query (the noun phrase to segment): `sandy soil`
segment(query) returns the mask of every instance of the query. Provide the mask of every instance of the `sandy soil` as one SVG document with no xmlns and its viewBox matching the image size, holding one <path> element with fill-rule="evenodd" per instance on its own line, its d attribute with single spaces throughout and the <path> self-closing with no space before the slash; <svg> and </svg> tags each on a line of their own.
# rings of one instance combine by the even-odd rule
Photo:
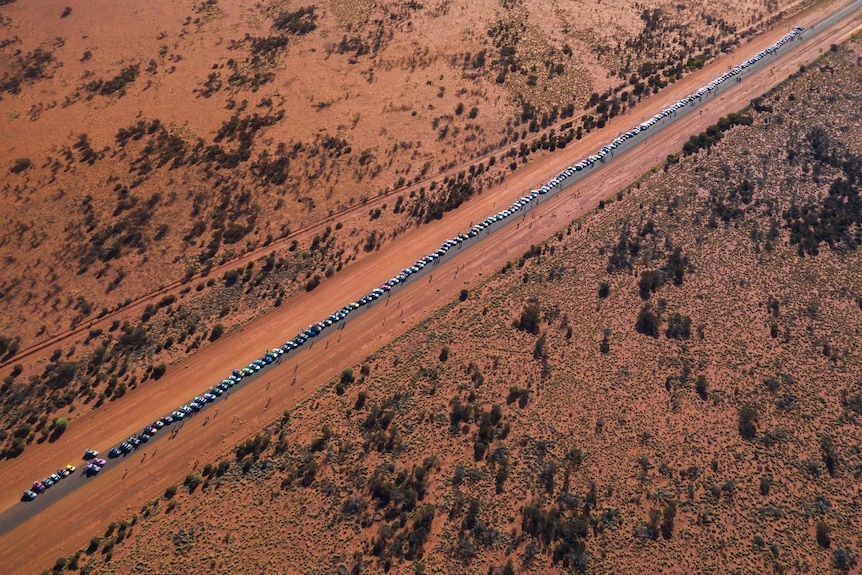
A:
<svg viewBox="0 0 862 575">
<path fill-rule="evenodd" d="M 624 169 L 613 168 L 610 175 L 600 173 L 582 183 L 580 201 L 571 201 L 577 194 L 569 194 L 537 210 L 532 228 L 507 228 L 494 238 L 495 250 L 473 250 L 443 266 L 434 275 L 435 297 L 427 297 L 428 285 L 409 285 L 390 299 L 389 306 L 379 305 L 349 325 L 342 333 L 343 342 L 335 342 L 333 336 L 316 343 L 314 349 L 301 355 L 296 384 L 292 385 L 293 360 L 283 363 L 272 375 L 272 403 L 265 412 L 262 408 L 269 396 L 259 390 L 249 389 L 230 397 L 238 422 L 226 417 L 212 419 L 202 433 L 190 434 L 184 428 L 179 441 L 160 444 L 158 455 L 136 465 L 130 461 L 130 475 L 124 479 L 117 469 L 82 488 L 74 498 L 68 498 L 2 538 L 17 543 L 3 546 L 11 555 L 5 558 L 7 564 L 20 564 L 24 573 L 48 564 L 63 549 L 75 548 L 122 508 L 134 509 L 158 494 L 184 474 L 194 460 L 208 461 L 254 432 L 336 375 L 343 367 L 354 364 L 428 315 L 440 302 L 454 299 L 460 289 L 499 269 L 502 263 L 523 253 L 528 244 L 548 235 L 655 164 L 657 159 L 677 149 L 686 138 L 729 111 L 735 111 L 831 43 L 842 40 L 855 26 L 846 22 L 840 29 L 804 50 L 781 58 L 776 64 L 774 75 L 763 74 L 705 107 L 703 115 L 686 118 L 659 142 L 649 141 L 650 154 L 631 153 Z M 546 175 L 552 165 L 563 165 L 595 148 L 602 136 L 590 137 L 545 164 L 519 171 L 503 190 L 482 196 L 457 212 L 421 230 L 408 233 L 311 294 L 300 296 L 275 312 L 260 318 L 187 360 L 158 382 L 130 392 L 127 399 L 84 417 L 58 442 L 35 447 L 13 462 L 3 462 L 0 471 L 3 478 L 4 508 L 12 504 L 20 485 L 31 482 L 31 471 L 45 461 L 61 461 L 91 445 L 102 446 L 120 439 L 218 379 L 235 366 L 236 358 L 247 358 L 295 333 L 296 328 L 324 315 L 357 295 L 357 285 L 370 287 L 437 244 L 440 240 L 466 228 L 466 223 L 492 211 L 494 205 L 506 203 Z M 664 97 L 672 101 L 674 93 L 684 94 L 723 67 L 723 62 L 676 85 Z M 73 533 L 45 529 L 59 516 L 87 517 Z M 400 303 L 405 314 L 396 325 L 391 310 Z M 661 104 L 655 100 L 642 110 L 645 116 Z M 23 556 L 29 557 L 27 565 L 16 563 Z M 201 420 L 190 422 L 186 427 L 201 426 Z M 744 48 L 756 52 L 757 43 Z M 37 539 L 25 534 L 41 533 Z M 390 318 L 383 330 L 388 309 Z"/>
</svg>

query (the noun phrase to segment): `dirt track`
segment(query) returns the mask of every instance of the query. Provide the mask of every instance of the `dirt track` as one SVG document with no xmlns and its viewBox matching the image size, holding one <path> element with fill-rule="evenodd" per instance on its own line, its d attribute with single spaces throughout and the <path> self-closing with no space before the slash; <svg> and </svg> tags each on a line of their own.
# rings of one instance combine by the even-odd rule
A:
<svg viewBox="0 0 862 575">
<path fill-rule="evenodd" d="M 839 43 L 860 27 L 858 17 L 835 26 L 827 33 L 776 59 L 771 70 L 763 70 L 699 108 L 703 114 L 690 113 L 660 134 L 530 213 L 520 226 L 508 225 L 480 244 L 436 268 L 430 277 L 416 279 L 339 330 L 315 342 L 314 346 L 272 368 L 261 383 L 231 394 L 205 426 L 203 416 L 188 421 L 175 441 L 162 441 L 147 447 L 26 522 L 0 537 L 0 562 L 16 573 L 36 573 L 83 545 L 110 522 L 160 495 L 168 485 L 180 483 L 198 460 L 199 467 L 225 453 L 336 376 L 344 368 L 355 364 L 429 315 L 435 309 L 501 268 L 507 260 L 513 259 L 607 197 L 680 148 L 685 140 L 723 115 L 738 110 L 834 43 Z M 174 366 L 162 380 L 143 384 L 124 398 L 82 418 L 56 443 L 30 447 L 19 459 L 0 462 L 0 510 L 19 504 L 20 491 L 50 470 L 70 462 L 77 463 L 85 447 L 106 448 L 200 392 L 238 366 L 297 333 L 299 327 L 308 325 L 370 289 L 437 245 L 515 199 L 559 169 L 593 152 L 605 141 L 715 77 L 726 68 L 771 44 L 786 31 L 784 26 L 667 89 L 660 97 L 651 99 L 635 114 L 613 119 L 610 130 L 603 130 L 513 174 L 504 187 L 489 191 L 433 224 L 409 231 L 374 254 L 321 284 L 312 294 L 304 294 Z M 799 21 L 803 26 L 818 21 L 824 12 L 811 12 Z"/>
</svg>

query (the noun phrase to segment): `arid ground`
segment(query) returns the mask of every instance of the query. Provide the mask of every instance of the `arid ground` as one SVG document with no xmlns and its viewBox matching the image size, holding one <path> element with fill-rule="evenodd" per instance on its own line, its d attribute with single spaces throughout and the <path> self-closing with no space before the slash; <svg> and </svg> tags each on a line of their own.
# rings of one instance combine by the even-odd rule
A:
<svg viewBox="0 0 862 575">
<path fill-rule="evenodd" d="M 807 573 L 858 572 L 860 455 L 862 289 L 858 193 L 862 146 L 858 131 L 861 45 L 858 39 L 833 50 L 742 113 L 753 120 L 642 179 L 582 219 L 558 222 L 559 234 L 502 265 L 502 272 L 470 285 L 466 298 L 451 303 L 341 376 L 227 457 L 201 461 L 172 497 L 158 497 L 109 525 L 76 560 L 94 572 L 191 572 L 203 564 L 215 572 L 524 572 Z M 388 320 L 408 300 L 390 302 Z"/>
<path fill-rule="evenodd" d="M 754 125 L 729 131 L 719 143 L 711 132 L 688 146 L 708 148 L 682 158 L 582 219 L 572 220 L 601 197 L 612 196 L 656 162 L 644 155 L 567 205 L 552 205 L 484 251 L 440 270 L 454 276 L 407 288 L 344 329 L 344 343 L 331 336 L 320 345 L 351 347 L 298 366 L 295 382 L 290 362 L 273 375 L 274 405 L 262 410 L 268 392 L 247 390 L 238 406 L 173 444 L 160 445 L 158 454 L 186 464 L 149 475 L 143 460 L 124 481 L 116 473 L 81 490 L 81 496 L 114 503 L 75 523 L 82 529 L 64 539 L 76 547 L 93 535 L 106 535 L 75 563 L 110 570 L 193 571 L 202 564 L 221 571 L 348 571 L 358 564 L 371 571 L 483 572 L 511 561 L 513 570 L 695 571 L 791 569 L 818 572 L 851 564 L 859 548 L 852 487 L 858 463 L 853 420 L 859 400 L 852 325 L 859 313 L 853 214 L 847 229 L 821 231 L 807 216 L 824 221 L 836 208 L 822 200 L 840 176 L 850 183 L 846 204 L 852 205 L 852 160 L 858 157 L 858 44 L 841 48 L 749 111 Z M 72 245 L 50 249 L 57 287 L 93 280 L 106 294 L 81 286 L 80 293 L 107 305 L 105 329 L 93 328 L 50 360 L 35 353 L 3 389 L 45 393 L 55 417 L 75 409 L 67 434 L 51 443 L 46 421 L 29 421 L 31 448 L 2 467 L 11 485 L 24 465 L 80 445 L 98 424 L 103 442 L 115 441 L 175 405 L 178 385 L 199 391 L 188 373 L 222 373 L 257 352 L 261 328 L 279 341 L 381 280 L 497 204 L 503 204 L 612 133 L 606 129 L 535 156 L 496 187 L 502 172 L 487 178 L 487 192 L 438 221 L 428 210 L 449 208 L 420 200 L 421 177 L 406 212 L 375 215 L 372 208 L 350 212 L 353 219 L 325 219 L 351 203 L 355 183 L 308 209 L 302 228 L 324 222 L 302 247 L 276 249 L 260 251 L 250 269 L 190 282 L 162 306 L 159 297 L 138 304 L 144 332 L 114 324 L 109 307 L 144 296 L 203 268 L 176 266 L 177 241 L 166 241 L 158 257 L 148 255 L 162 224 L 152 218 L 177 181 L 162 180 L 158 199 L 134 190 L 161 177 L 221 178 L 229 199 L 201 192 L 200 213 L 223 213 L 217 246 L 215 253 L 198 264 L 216 266 L 267 244 L 260 224 L 302 211 L 274 200 L 251 221 L 231 207 L 245 189 L 263 205 L 252 169 L 204 166 L 211 174 L 188 176 L 202 163 L 242 158 L 246 124 L 237 118 L 235 148 L 201 152 L 190 165 L 152 167 L 134 188 L 113 188 L 110 164 L 132 169 L 128 147 L 174 145 L 149 119 L 140 138 L 109 145 L 99 187 L 113 219 L 109 231 L 125 235 L 135 216 L 148 241 L 140 245 L 78 240 L 93 259 L 83 272 L 78 259 L 62 282 L 58 264 Z M 31 183 L 12 185 L 29 209 L 38 201 L 24 190 L 50 188 L 20 151 L 11 153 L 12 178 L 33 176 Z M 698 131 L 761 92 L 755 83 L 711 108 Z M 89 320 L 86 315 L 30 335 L 16 335 L 20 351 Z M 93 378 L 58 408 L 55 399 L 69 392 L 63 369 L 78 360 L 78 346 L 87 351 L 72 377 Z M 648 148 L 661 160 L 680 149 L 686 138 L 678 131 Z M 446 146 L 432 153 L 438 174 L 446 170 L 466 155 Z M 33 273 L 41 246 L 57 238 L 44 232 L 42 243 L 9 252 L 36 258 L 18 268 Z M 134 263 L 110 291 L 104 270 L 127 257 Z M 32 542 L 4 550 L 7 559 L 45 556 Z M 23 416 L 14 400 L 6 399 L 10 445 Z M 195 490 L 153 499 L 186 474 Z M 694 73 L 666 89 L 668 99 L 699 83 Z M 229 327 L 259 317 L 217 339 L 210 332 L 219 315 Z M 267 431 L 234 458 L 230 448 L 268 424 Z M 154 363 L 189 355 L 154 382 Z M 400 231 L 365 250 L 374 227 Z M 247 230 L 229 251 L 222 240 L 234 224 Z M 91 362 L 99 347 L 128 359 L 118 362 Z M 258 315 L 276 302 L 294 311 L 285 328 L 284 313 Z M 272 425 L 273 419 L 328 381 L 333 382 Z M 92 410 L 75 402 L 101 384 L 90 398 L 105 408 Z M 152 333 L 168 334 L 184 325 L 168 350 Z M 284 25 L 292 31 L 310 18 L 302 10 Z M 658 322 L 659 338 L 635 333 L 640 311 L 642 332 Z M 653 97 L 635 109 L 639 117 L 662 104 Z M 614 132 L 636 122 L 632 115 L 610 121 Z M 280 295 L 274 268 L 294 283 Z M 42 217 L 66 217 L 69 213 L 42 205 Z M 80 182 L 91 164 L 72 157 Z M 316 268 L 323 279 L 313 292 L 306 287 Z M 31 278 L 32 291 L 52 283 Z M 171 327 L 149 332 L 153 319 Z M 67 220 L 67 232 L 87 229 Z M 70 145 L 84 159 L 87 147 Z"/>
<path fill-rule="evenodd" d="M 0 6 L 0 109 L 7 138 L 0 152 L 3 197 L 0 296 L 9 313 L 0 318 L 0 361 L 11 368 L 3 391 L 2 452 L 7 458 L 52 435 L 56 418 L 70 418 L 117 399 L 223 333 L 338 274 L 408 230 L 435 220 L 541 158 L 557 155 L 582 137 L 640 114 L 631 109 L 654 92 L 666 92 L 724 53 L 784 30 L 786 18 L 801 15 L 811 2 L 740 2 L 728 11 L 726 2 L 629 5 L 621 2 L 567 6 L 533 6 L 518 2 L 492 4 L 336 2 L 312 5 L 203 2 L 160 6 L 98 2 L 75 8 L 48 1 L 37 8 L 10 1 Z"/>
</svg>

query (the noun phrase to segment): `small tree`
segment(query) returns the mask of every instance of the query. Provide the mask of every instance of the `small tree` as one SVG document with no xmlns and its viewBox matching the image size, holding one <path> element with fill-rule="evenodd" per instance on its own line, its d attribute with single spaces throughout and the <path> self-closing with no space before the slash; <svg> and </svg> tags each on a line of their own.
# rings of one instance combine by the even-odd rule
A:
<svg viewBox="0 0 862 575">
<path fill-rule="evenodd" d="M 14 161 L 12 166 L 9 171 L 12 173 L 17 174 L 22 172 L 28 169 L 32 164 L 31 160 L 28 158 L 19 158 Z"/>
<path fill-rule="evenodd" d="M 448 346 L 444 345 L 441 350 L 439 357 L 440 362 L 444 362 L 448 360 L 450 350 L 449 350 Z"/>
<path fill-rule="evenodd" d="M 546 337 L 544 333 L 537 339 L 534 348 L 533 355 L 534 359 L 538 360 L 543 358 L 547 356 L 546 345 Z"/>
<path fill-rule="evenodd" d="M 643 306 L 638 315 L 635 327 L 636 331 L 644 335 L 648 335 L 657 338 L 659 337 L 660 320 L 657 314 L 652 309 L 651 305 L 648 303 Z"/>
<path fill-rule="evenodd" d="M 857 560 L 854 554 L 846 548 L 839 548 L 833 551 L 832 559 L 832 563 L 840 572 L 849 572 L 856 564 Z"/>
<path fill-rule="evenodd" d="M 608 354 L 610 351 L 610 347 L 609 338 L 612 334 L 612 330 L 606 327 L 603 331 L 603 338 L 600 344 L 600 352 L 603 354 Z"/>
<path fill-rule="evenodd" d="M 173 498 L 176 494 L 178 489 L 176 485 L 172 485 L 165 489 L 164 498 L 169 500 Z"/>
<path fill-rule="evenodd" d="M 514 327 L 532 334 L 536 335 L 539 333 L 540 323 L 540 309 L 537 301 L 531 301 L 524 305 L 520 319 L 514 323 Z"/>
<path fill-rule="evenodd" d="M 53 423 L 51 434 L 49 441 L 53 442 L 57 440 L 65 431 L 68 424 L 68 419 L 64 417 L 60 417 L 55 419 Z"/>
<path fill-rule="evenodd" d="M 816 530 L 816 538 L 819 545 L 825 549 L 831 547 L 831 537 L 830 537 L 832 529 L 826 522 L 822 521 L 817 523 Z"/>
<path fill-rule="evenodd" d="M 86 550 L 87 554 L 92 554 L 96 552 L 100 546 L 101 538 L 97 536 L 92 537 Z"/>
<path fill-rule="evenodd" d="M 602 299 L 609 297 L 610 291 L 610 284 L 606 282 L 600 282 L 598 290 L 598 297 Z"/>
<path fill-rule="evenodd" d="M 663 517 L 661 525 L 661 532 L 664 539 L 671 539 L 673 532 L 673 525 L 677 510 L 677 506 L 675 501 L 670 501 L 663 509 L 662 513 Z"/>
<path fill-rule="evenodd" d="M 190 474 L 185 477 L 184 483 L 188 488 L 190 493 L 193 493 L 203 480 L 199 474 L 195 473 L 196 474 Z"/>
<path fill-rule="evenodd" d="M 462 302 L 467 300 L 469 296 L 469 293 L 467 289 L 462 289 L 460 292 L 459 299 Z"/>
<path fill-rule="evenodd" d="M 706 376 L 701 374 L 697 378 L 695 388 L 700 398 L 704 400 L 708 399 L 708 382 Z"/>
<path fill-rule="evenodd" d="M 668 327 L 666 331 L 666 336 L 670 339 L 686 340 L 690 338 L 691 332 L 691 321 L 690 317 L 677 313 L 673 313 L 668 320 Z"/>
<path fill-rule="evenodd" d="M 355 380 L 354 375 L 352 368 L 346 368 L 342 371 L 340 382 L 346 385 L 352 384 Z"/>
<path fill-rule="evenodd" d="M 360 391 L 357 397 L 354 407 L 355 410 L 359 410 L 363 408 L 367 399 L 367 391 Z"/>
<path fill-rule="evenodd" d="M 166 370 L 166 364 L 162 363 L 154 367 L 151 375 L 154 380 L 158 380 L 165 374 Z"/>
<path fill-rule="evenodd" d="M 487 449 L 487 445 L 479 440 L 474 443 L 474 459 L 477 461 L 481 461 L 484 457 L 485 453 Z"/>
<path fill-rule="evenodd" d="M 756 437 L 757 431 L 756 425 L 758 418 L 757 412 L 751 405 L 746 405 L 739 410 L 739 419 L 738 428 L 741 436 L 746 439 L 752 439 Z"/>
<path fill-rule="evenodd" d="M 213 328 L 209 338 L 211 342 L 212 341 L 216 341 L 224 334 L 225 328 L 221 323 L 217 323 Z"/>
</svg>

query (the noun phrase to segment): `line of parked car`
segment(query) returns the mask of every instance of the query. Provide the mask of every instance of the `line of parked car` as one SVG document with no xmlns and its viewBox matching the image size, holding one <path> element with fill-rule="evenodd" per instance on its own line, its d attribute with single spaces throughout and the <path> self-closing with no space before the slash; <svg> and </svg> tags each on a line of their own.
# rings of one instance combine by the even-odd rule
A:
<svg viewBox="0 0 862 575">
<path fill-rule="evenodd" d="M 39 481 L 34 481 L 31 488 L 24 491 L 23 499 L 29 501 L 35 499 L 38 495 L 42 493 L 71 474 L 76 470 L 76 466 L 70 464 L 65 467 L 60 469 Z"/>
<path fill-rule="evenodd" d="M 770 54 L 775 53 L 782 46 L 796 37 L 805 29 L 801 26 L 797 26 L 773 45 L 716 78 L 692 94 L 676 102 L 644 122 L 621 135 L 592 155 L 578 163 L 567 168 L 538 189 L 538 194 L 545 194 L 562 184 L 576 173 L 592 167 L 599 162 L 604 162 L 605 157 L 610 154 L 627 140 L 647 130 L 665 118 L 675 114 L 678 110 L 701 101 L 715 90 L 723 83 L 740 74 L 746 69 Z"/>
<path fill-rule="evenodd" d="M 605 157 L 627 140 L 639 134 L 680 109 L 695 102 L 767 55 L 775 52 L 784 44 L 792 40 L 803 31 L 804 27 L 798 26 L 773 45 L 720 76 L 693 94 L 677 102 L 615 139 L 595 154 L 564 170 L 544 185 L 517 200 L 507 208 L 472 226 L 469 231 L 443 242 L 438 250 L 423 257 L 359 299 L 344 306 L 323 320 L 312 325 L 284 344 L 267 352 L 244 367 L 232 370 L 230 375 L 187 403 L 181 406 L 109 450 L 108 457 L 115 458 L 125 455 L 145 444 L 163 427 L 179 422 L 203 409 L 205 405 L 212 402 L 246 377 L 277 361 L 279 357 L 303 346 L 307 341 L 318 336 L 326 329 L 345 319 L 352 312 L 371 303 L 407 280 L 426 266 L 434 263 L 451 249 L 476 236 L 490 226 L 523 210 L 540 196 L 548 193 L 578 172 L 603 161 Z M 31 500 L 55 483 L 75 470 L 75 466 L 69 465 L 39 482 L 34 482 L 32 489 L 25 491 L 23 500 Z M 87 463 L 84 469 L 86 476 L 96 475 L 106 463 L 95 450 L 88 449 L 83 456 Z"/>
</svg>

